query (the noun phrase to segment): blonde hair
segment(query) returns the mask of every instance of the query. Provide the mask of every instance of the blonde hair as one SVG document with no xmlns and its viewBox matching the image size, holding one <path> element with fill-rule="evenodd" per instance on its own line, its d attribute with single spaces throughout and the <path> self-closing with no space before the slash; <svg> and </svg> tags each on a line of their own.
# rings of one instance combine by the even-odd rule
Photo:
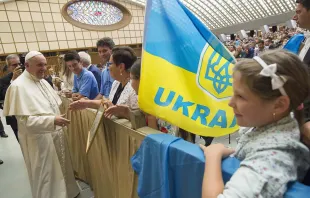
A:
<svg viewBox="0 0 310 198">
<path fill-rule="evenodd" d="M 66 76 L 68 80 L 69 79 L 70 79 L 73 74 L 70 70 L 66 65 L 64 60 L 64 56 L 62 55 L 59 56 L 60 62 L 59 60 L 61 67 L 62 65 L 61 72 L 61 76 Z"/>
<path fill-rule="evenodd" d="M 309 76 L 308 72 L 307 67 L 297 56 L 287 51 L 281 50 L 271 50 L 261 54 L 260 57 L 268 65 L 276 63 L 277 65 L 277 75 L 283 77 L 287 80 L 283 87 L 288 96 L 290 100 L 290 111 L 294 111 L 295 118 L 296 118 L 300 127 L 303 123 L 303 110 L 296 110 L 308 97 L 310 92 L 310 85 Z M 253 59 L 241 59 L 241 61 L 236 63 L 234 70 L 240 72 L 242 76 L 242 78 L 251 90 L 263 100 L 273 100 L 281 96 L 281 92 L 277 89 L 273 91 L 271 83 L 271 78 L 260 75 L 260 73 L 263 68 L 258 62 Z"/>
</svg>

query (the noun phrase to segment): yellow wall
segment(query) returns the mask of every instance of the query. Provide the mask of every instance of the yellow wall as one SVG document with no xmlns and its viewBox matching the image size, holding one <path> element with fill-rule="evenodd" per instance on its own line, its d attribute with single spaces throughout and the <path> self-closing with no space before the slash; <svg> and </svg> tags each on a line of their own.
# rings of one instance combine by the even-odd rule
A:
<svg viewBox="0 0 310 198">
<path fill-rule="evenodd" d="M 17 53 L 27 52 L 33 50 L 38 50 L 43 51 L 48 50 L 71 49 L 75 48 L 94 47 L 98 39 L 107 36 L 113 38 L 113 39 L 117 45 L 142 43 L 144 19 L 144 8 L 121 0 L 117 1 L 129 9 L 133 17 L 131 23 L 125 27 L 115 31 L 101 32 L 84 30 L 73 26 L 64 19 L 61 14 L 61 10 L 64 4 L 68 2 L 68 0 L 24 0 L 14 2 L 0 3 L 0 54 Z"/>
</svg>

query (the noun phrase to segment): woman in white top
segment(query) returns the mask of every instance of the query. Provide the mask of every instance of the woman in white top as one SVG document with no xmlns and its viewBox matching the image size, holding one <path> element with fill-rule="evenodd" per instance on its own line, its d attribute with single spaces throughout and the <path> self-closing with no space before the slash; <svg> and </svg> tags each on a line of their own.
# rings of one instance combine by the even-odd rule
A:
<svg viewBox="0 0 310 198">
<path fill-rule="evenodd" d="M 131 109 L 138 109 L 137 96 L 129 81 L 130 81 L 130 69 L 132 65 L 137 59 L 136 55 L 132 48 L 128 47 L 117 47 L 112 49 L 112 54 L 110 60 L 107 64 L 109 68 L 111 77 L 115 79 L 112 86 L 108 99 L 104 98 L 103 100 L 80 100 L 75 102 L 70 105 L 70 109 L 75 110 L 79 110 L 87 108 L 91 108 L 98 109 L 102 101 L 108 108 L 112 108 L 113 106 L 122 105 L 128 106 Z M 121 117 L 121 113 L 116 111 L 113 115 Z"/>
</svg>

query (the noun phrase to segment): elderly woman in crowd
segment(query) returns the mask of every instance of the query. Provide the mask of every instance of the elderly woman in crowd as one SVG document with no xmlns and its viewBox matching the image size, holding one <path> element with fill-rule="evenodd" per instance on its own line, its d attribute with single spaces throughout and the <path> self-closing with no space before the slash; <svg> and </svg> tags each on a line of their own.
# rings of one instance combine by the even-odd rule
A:
<svg viewBox="0 0 310 198">
<path fill-rule="evenodd" d="M 132 65 L 137 59 L 136 55 L 132 48 L 128 47 L 117 47 L 112 49 L 112 55 L 108 64 L 110 71 L 111 77 L 115 79 L 112 85 L 108 100 L 105 98 L 101 100 L 80 100 L 75 102 L 70 105 L 70 109 L 75 110 L 90 108 L 98 109 L 102 102 L 107 108 L 111 108 L 117 105 L 124 105 L 132 109 L 137 109 L 138 107 L 137 100 L 137 96 L 134 90 L 129 82 L 130 80 L 130 70 Z M 115 116 L 119 116 L 122 114 L 116 111 L 114 114 Z"/>
</svg>

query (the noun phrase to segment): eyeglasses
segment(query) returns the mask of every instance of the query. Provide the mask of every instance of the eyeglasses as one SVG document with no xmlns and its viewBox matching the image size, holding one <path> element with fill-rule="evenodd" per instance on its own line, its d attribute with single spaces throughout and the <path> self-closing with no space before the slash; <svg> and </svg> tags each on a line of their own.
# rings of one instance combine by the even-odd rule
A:
<svg viewBox="0 0 310 198">
<path fill-rule="evenodd" d="M 114 63 L 111 62 L 107 62 L 106 65 L 108 67 Z"/>
<path fill-rule="evenodd" d="M 15 63 L 17 64 L 11 64 L 11 66 L 18 67 L 16 66 L 21 66 L 23 64 L 19 63 Z"/>
</svg>

